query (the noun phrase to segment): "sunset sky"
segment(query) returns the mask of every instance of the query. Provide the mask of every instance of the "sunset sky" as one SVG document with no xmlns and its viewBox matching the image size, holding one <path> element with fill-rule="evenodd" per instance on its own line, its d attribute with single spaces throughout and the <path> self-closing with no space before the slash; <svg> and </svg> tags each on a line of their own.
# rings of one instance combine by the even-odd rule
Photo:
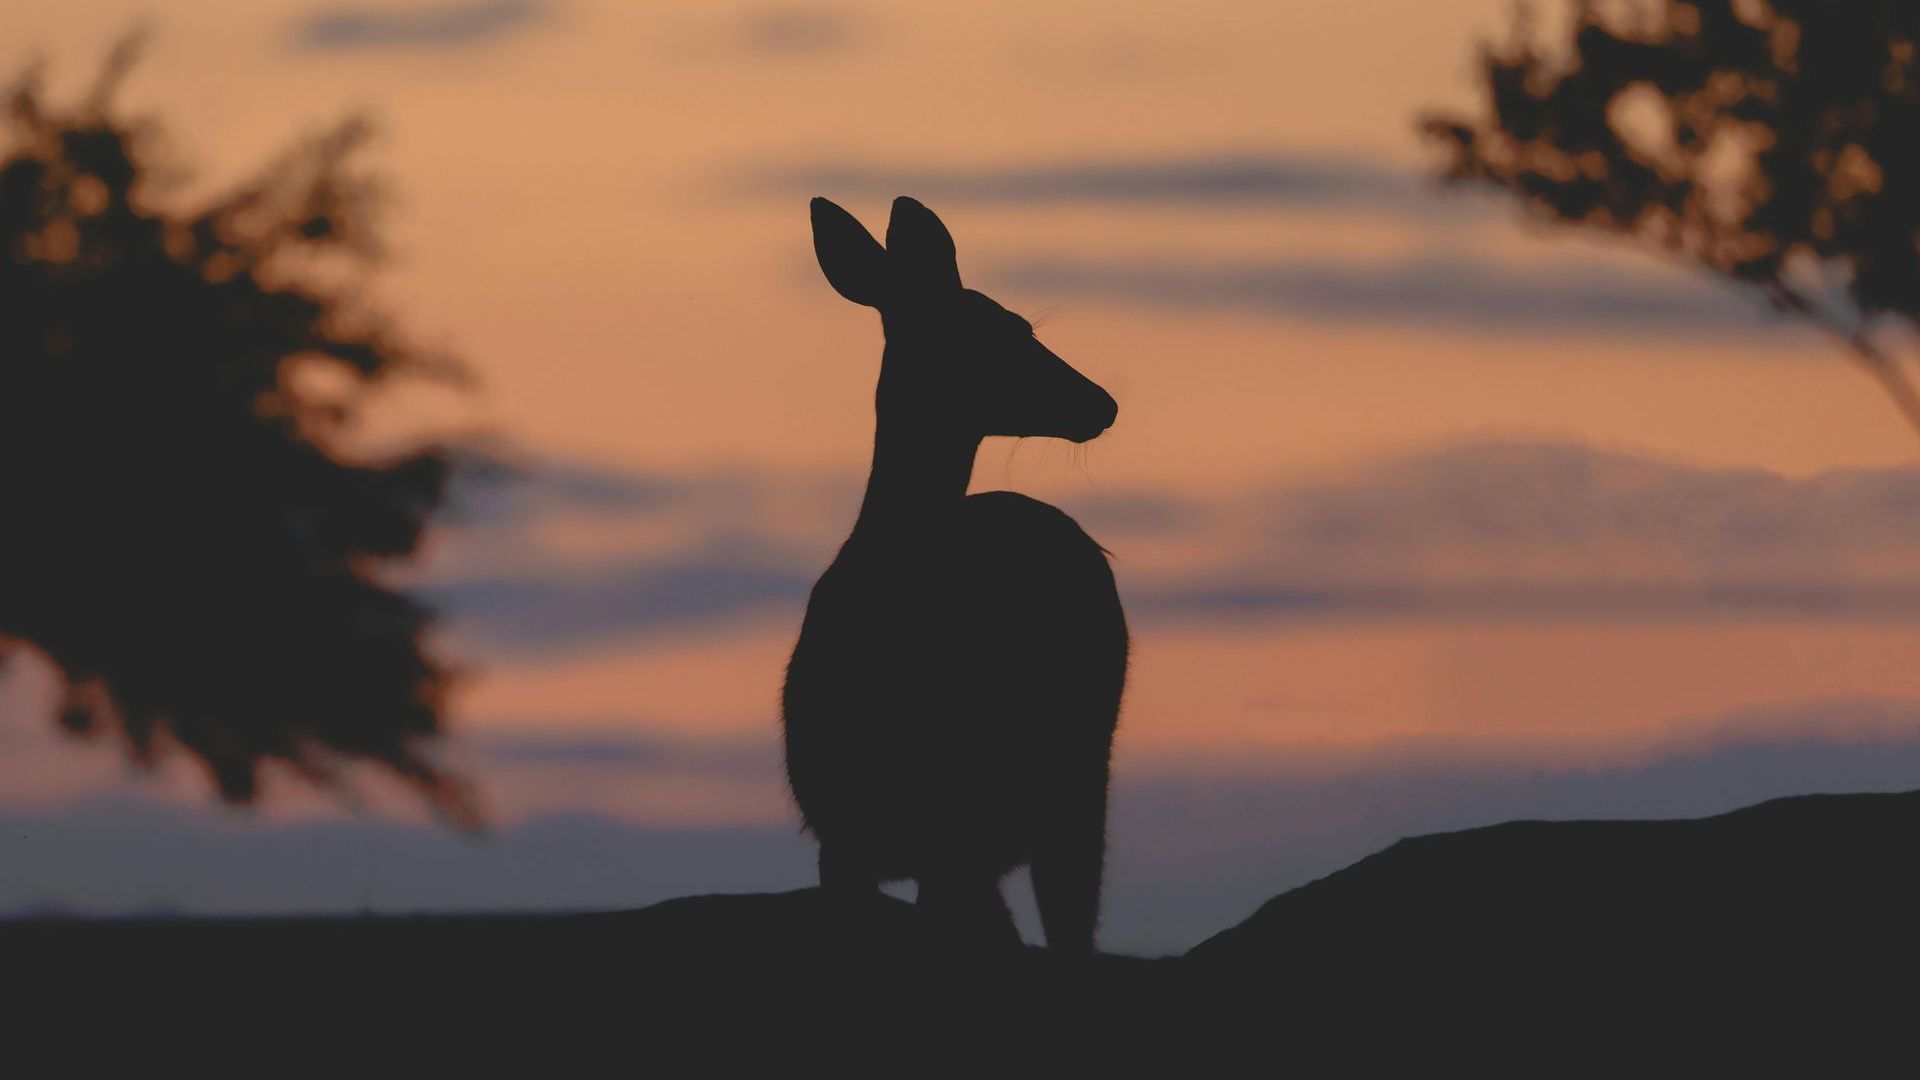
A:
<svg viewBox="0 0 1920 1080">
<path fill-rule="evenodd" d="M 1470 106 L 1475 42 L 1504 31 L 1509 0 L 806 2 L 519 0 L 432 2 L 10 0 L 0 12 L 0 65 L 46 59 L 54 88 L 82 87 L 115 37 L 146 19 L 157 33 L 121 100 L 164 123 L 166 156 L 190 168 L 175 199 L 216 192 L 303 134 L 363 111 L 381 132 L 363 164 L 382 178 L 389 257 L 366 292 L 419 342 L 463 356 L 478 377 L 473 392 L 406 390 L 386 401 L 364 443 L 454 435 L 523 466 L 520 482 L 469 484 L 410 582 L 449 613 L 441 650 L 470 671 L 456 704 L 452 753 L 480 781 L 497 829 L 482 841 L 448 836 L 376 775 L 344 801 L 275 776 L 260 808 L 224 811 L 186 761 L 136 776 L 108 746 L 66 743 L 49 723 L 46 677 L 25 664 L 0 677 L 0 909 L 258 911 L 631 907 L 680 893 L 802 887 L 813 874 L 778 768 L 776 697 L 807 589 L 851 524 L 870 449 L 879 319 L 835 296 L 812 263 L 806 199 L 830 196 L 880 232 L 893 195 L 916 195 L 946 219 L 968 283 L 1034 320 L 1041 340 L 1119 399 L 1119 423 L 1094 444 L 990 441 L 978 456 L 975 489 L 1012 488 L 1060 503 L 1112 551 L 1137 642 L 1118 749 L 1106 946 L 1148 952 L 1185 948 L 1266 899 L 1406 835 L 1512 818 L 1702 814 L 1797 791 L 1913 788 L 1920 767 L 1920 480 L 1915 439 L 1877 389 L 1818 337 L 1766 317 L 1755 303 L 1627 248 L 1530 227 L 1489 196 L 1433 188 L 1414 122 L 1425 109 Z"/>
</svg>

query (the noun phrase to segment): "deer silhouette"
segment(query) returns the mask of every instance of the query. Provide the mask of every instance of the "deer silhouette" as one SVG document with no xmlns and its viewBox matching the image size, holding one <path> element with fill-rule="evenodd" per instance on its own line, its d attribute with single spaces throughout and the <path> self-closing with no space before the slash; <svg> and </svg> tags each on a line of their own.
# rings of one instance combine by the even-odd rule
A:
<svg viewBox="0 0 1920 1080">
<path fill-rule="evenodd" d="M 884 334 L 871 476 L 852 533 L 814 588 L 787 672 L 782 704 L 787 768 L 792 795 L 819 846 L 820 883 L 829 908 L 858 927 L 877 904 L 879 883 L 912 878 L 917 884 L 916 938 L 960 959 L 1016 955 L 1021 942 L 999 887 L 1006 874 L 1028 863 L 1050 955 L 1065 976 L 1081 977 L 1093 952 L 1104 862 L 1109 763 L 1127 665 L 1128 633 L 1106 552 L 1064 511 L 1010 491 L 966 494 L 977 449 L 986 436 L 1043 436 L 1086 442 L 1108 429 L 1118 413 L 1114 398 L 1039 343 L 1029 322 L 961 283 L 952 236 L 934 213 L 910 197 L 894 201 L 885 248 L 849 213 L 823 198 L 810 204 L 816 256 L 828 282 L 846 299 L 879 310 Z"/>
</svg>

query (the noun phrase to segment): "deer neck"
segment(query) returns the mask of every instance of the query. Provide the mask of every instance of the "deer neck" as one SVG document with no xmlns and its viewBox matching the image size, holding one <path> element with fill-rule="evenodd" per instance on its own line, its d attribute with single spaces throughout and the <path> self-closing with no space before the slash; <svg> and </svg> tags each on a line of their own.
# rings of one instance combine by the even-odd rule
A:
<svg viewBox="0 0 1920 1080">
<path fill-rule="evenodd" d="M 878 539 L 916 526 L 959 505 L 965 499 L 980 439 L 957 431 L 952 425 L 918 416 L 902 415 L 898 408 L 888 408 L 888 390 L 883 372 L 876 423 L 872 469 L 853 536 Z"/>
</svg>

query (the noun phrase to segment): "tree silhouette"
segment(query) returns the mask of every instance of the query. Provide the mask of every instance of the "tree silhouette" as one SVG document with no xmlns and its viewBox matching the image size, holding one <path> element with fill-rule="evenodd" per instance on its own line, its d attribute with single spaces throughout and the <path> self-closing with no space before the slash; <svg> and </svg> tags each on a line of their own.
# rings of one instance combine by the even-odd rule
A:
<svg viewBox="0 0 1920 1080">
<path fill-rule="evenodd" d="M 351 309 L 341 272 L 373 254 L 366 180 L 345 166 L 367 129 L 349 122 L 301 145 L 234 192 L 189 212 L 159 206 L 150 125 L 122 120 L 110 102 L 136 51 L 131 41 L 118 48 L 91 92 L 74 109 L 52 109 L 32 71 L 9 94 L 10 131 L 0 161 L 0 597 L 0 653 L 30 644 L 54 664 L 64 684 L 63 725 L 82 736 L 117 736 L 135 761 L 149 765 L 169 742 L 204 762 L 223 798 L 244 803 L 257 795 L 261 765 L 276 760 L 325 785 L 353 758 L 384 764 L 456 821 L 474 820 L 465 787 L 433 761 L 431 740 L 441 729 L 450 673 L 423 648 L 431 613 L 382 583 L 381 568 L 414 552 L 449 483 L 450 453 L 434 447 L 375 464 L 349 460 L 340 443 L 369 393 L 399 374 L 452 374 L 453 366 L 407 350 L 379 321 Z"/>
<path fill-rule="evenodd" d="M 1569 41 L 1558 49 L 1542 50 L 1523 10 L 1508 45 L 1483 47 L 1479 63 L 1485 95 L 1481 116 L 1429 116 L 1422 128 L 1447 148 L 1446 178 L 1493 185 L 1517 197 L 1537 218 L 1627 234 L 1762 295 L 1776 307 L 1833 335 L 1889 392 L 1910 423 L 1920 429 L 1920 403 L 1897 343 L 1920 325 L 1920 7 L 1905 0 L 1574 0 Z"/>
</svg>

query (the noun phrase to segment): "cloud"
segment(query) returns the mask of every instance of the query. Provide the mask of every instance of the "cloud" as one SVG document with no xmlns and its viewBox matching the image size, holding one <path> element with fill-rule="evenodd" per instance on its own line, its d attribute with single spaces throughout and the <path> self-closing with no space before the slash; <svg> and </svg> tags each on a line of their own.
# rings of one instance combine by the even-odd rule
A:
<svg viewBox="0 0 1920 1080">
<path fill-rule="evenodd" d="M 721 740 L 711 739 L 692 740 L 625 734 L 611 724 L 608 731 L 588 734 L 565 732 L 498 732 L 457 738 L 456 748 L 492 770 L 534 766 L 563 766 L 597 770 L 715 774 L 753 778 L 777 778 L 779 769 L 778 754 L 768 739 Z"/>
<path fill-rule="evenodd" d="M 305 18 L 294 30 L 295 41 L 304 48 L 325 51 L 380 48 L 393 49 L 441 49 L 473 45 L 525 30 L 551 17 L 555 8 L 544 0 L 468 0 L 425 7 L 391 8 L 357 7 L 319 11 Z"/>
<path fill-rule="evenodd" d="M 1487 192 L 1442 186 L 1409 171 L 1359 159 L 1272 150 L 1266 153 L 976 167 L 909 167 L 822 164 L 757 169 L 734 178 L 742 193 L 882 200 L 906 193 L 934 205 L 1175 207 L 1234 215 L 1266 210 L 1296 214 L 1347 213 L 1397 221 L 1436 247 L 1427 254 L 1394 260 L 1362 261 L 1331 256 L 1225 260 L 1158 253 L 1133 259 L 1019 258 L 987 267 L 994 287 L 1171 309 L 1224 309 L 1336 323 L 1398 324 L 1500 334 L 1712 335 L 1778 333 L 1783 324 L 1757 295 L 1746 297 L 1653 261 L 1637 267 L 1576 255 L 1526 265 L 1500 261 L 1454 245 L 1461 238 L 1454 226 L 1499 214 L 1500 201 Z"/>
<path fill-rule="evenodd" d="M 766 9 L 750 13 L 741 26 L 741 41 L 751 51 L 772 56 L 800 56 L 842 51 L 852 45 L 857 36 L 857 24 L 848 12 L 828 8 L 788 6 Z"/>
<path fill-rule="evenodd" d="M 471 578 L 422 588 L 423 597 L 452 616 L 456 639 L 521 653 L 564 651 L 596 640 L 645 636 L 698 626 L 734 615 L 765 612 L 769 608 L 798 611 L 824 562 L 805 562 L 791 555 L 743 543 L 728 550 L 678 552 L 662 556 L 644 555 L 548 577 Z"/>
<path fill-rule="evenodd" d="M 1668 271 L 1629 272 L 1602 265 L 1561 261 L 1535 266 L 1505 264 L 1463 251 L 1378 263 L 1302 258 L 1223 262 L 1158 259 L 1150 261 L 1021 260 L 991 267 L 990 276 L 997 286 L 1049 297 L 1092 298 L 1135 306 L 1224 309 L 1324 322 L 1435 327 L 1489 334 L 1555 335 L 1570 332 L 1631 336 L 1779 334 L 1781 325 L 1760 303 Z"/>
<path fill-rule="evenodd" d="M 449 518 L 463 526 L 510 526 L 563 514 L 609 519 L 664 512 L 691 494 L 689 479 L 660 473 L 623 469 L 577 461 L 552 461 L 526 458 L 512 451 L 498 452 L 468 452 L 456 462 L 457 482 L 450 493 Z"/>
<path fill-rule="evenodd" d="M 1201 583 L 1178 587 L 1137 589 L 1128 594 L 1129 615 L 1186 619 L 1257 615 L 1275 618 L 1322 619 L 1434 617 L 1465 619 L 1497 617 L 1574 618 L 1665 618 L 1714 613 L 1767 614 L 1810 618 L 1843 616 L 1912 619 L 1920 616 L 1920 587 L 1881 588 L 1815 584 L 1806 586 L 1758 584 L 1729 586 L 1647 585 L 1420 586 L 1275 587 Z"/>
<path fill-rule="evenodd" d="M 1571 443 L 1498 441 L 1463 444 L 1407 457 L 1331 481 L 1285 484 L 1206 499 L 1152 490 L 1075 492 L 1058 501 L 1120 557 L 1120 582 L 1131 614 L 1139 620 L 1394 618 L 1413 616 L 1657 617 L 1734 612 L 1920 619 L 1920 467 L 1842 470 L 1796 479 L 1760 470 L 1703 467 Z M 465 516 L 421 592 L 449 613 L 456 641 L 487 652 L 552 653 L 598 641 L 682 633 L 770 615 L 797 620 L 808 591 L 850 526 L 859 495 L 851 480 L 737 472 L 676 477 L 549 462 L 518 485 L 485 485 L 459 495 Z M 603 539 L 584 555 L 553 539 L 565 522 Z M 1142 565 L 1127 559 L 1135 544 L 1152 544 L 1156 557 Z"/>
<path fill-rule="evenodd" d="M 1300 617 L 1409 614 L 1653 615 L 1735 610 L 1920 616 L 1920 467 L 1840 470 L 1796 480 L 1760 470 L 1703 468 L 1567 443 L 1488 442 L 1417 455 L 1335 483 L 1270 489 L 1250 510 L 1251 549 L 1235 561 L 1196 572 L 1184 581 L 1144 582 L 1128 598 L 1145 613 L 1192 616 L 1257 613 Z"/>
<path fill-rule="evenodd" d="M 1791 793 L 1906 790 L 1920 773 L 1920 702 L 1817 701 L 1688 725 L 1710 733 L 1624 756 L 1547 757 L 1413 746 L 1345 760 L 1295 760 L 1244 756 L 1231 763 L 1122 763 L 1115 788 L 1102 942 L 1109 948 L 1147 953 L 1177 952 L 1242 919 L 1266 899 L 1413 835 L 1520 819 L 1639 818 L 1708 815 Z M 548 815 L 506 825 L 479 842 L 410 825 L 361 820 L 298 824 L 245 824 L 228 814 L 121 799 L 82 803 L 62 810 L 0 813 L 0 911 L 261 913 L 564 910 L 631 908 L 683 894 L 788 889 L 814 883 L 812 844 L 789 823 L 737 828 L 646 828 L 587 813 Z M 528 752 L 533 762 L 632 772 L 642 784 L 654 753 L 695 760 L 737 753 L 732 746 L 635 744 L 640 762 L 615 739 L 603 757 L 588 744 L 561 738 Z M 1027 889 L 1009 890 L 1030 936 L 1036 932 Z"/>
<path fill-rule="evenodd" d="M 1074 499 L 1074 517 L 1087 530 L 1098 535 L 1160 535 L 1185 531 L 1199 527 L 1209 514 L 1208 508 L 1191 499 L 1169 493 L 1145 491 L 1085 492 Z"/>
<path fill-rule="evenodd" d="M 1439 192 L 1410 174 L 1371 163 L 1301 154 L 1269 153 L 1152 160 L 1093 160 L 1022 166 L 966 168 L 941 167 L 909 168 L 868 165 L 814 165 L 758 170 L 743 177 L 739 186 L 750 192 L 801 195 L 823 194 L 838 199 L 887 199 L 907 193 L 932 204 L 1048 205 L 1098 203 L 1190 205 L 1201 208 L 1357 209 L 1429 217 L 1458 212 L 1461 200 Z"/>
<path fill-rule="evenodd" d="M 415 593 L 449 616 L 456 650 L 556 653 L 599 640 L 674 632 L 774 610 L 796 612 L 851 522 L 860 494 L 852 479 L 808 473 L 717 471 L 676 475 L 532 456 L 511 451 L 474 455 L 456 474 L 447 529 L 439 538 Z"/>
</svg>

